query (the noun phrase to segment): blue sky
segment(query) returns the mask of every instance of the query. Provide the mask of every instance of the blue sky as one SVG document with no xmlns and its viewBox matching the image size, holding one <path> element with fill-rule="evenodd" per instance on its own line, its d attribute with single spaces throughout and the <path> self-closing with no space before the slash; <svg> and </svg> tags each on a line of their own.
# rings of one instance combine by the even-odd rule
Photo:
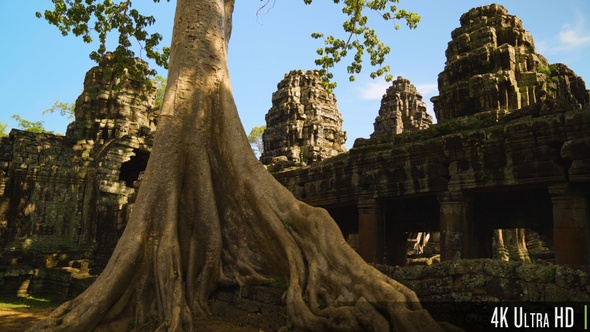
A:
<svg viewBox="0 0 590 332">
<path fill-rule="evenodd" d="M 35 16 L 35 11 L 42 11 L 52 5 L 50 0 L 24 0 L 14 1 L 0 0 L 0 27 L 3 49 L 0 53 L 0 121 L 9 123 L 10 128 L 17 126 L 10 116 L 15 114 L 32 121 L 44 120 L 46 129 L 64 134 L 70 120 L 58 115 L 41 115 L 42 111 L 50 107 L 55 101 L 74 102 L 82 90 L 83 79 L 87 70 L 95 65 L 87 56 L 96 45 L 88 45 L 73 37 L 62 37 L 58 30 Z M 310 39 L 311 32 L 340 33 L 343 17 L 336 5 L 330 0 L 315 0 L 311 6 L 304 5 L 302 0 L 276 0 L 274 7 L 257 15 L 257 11 L 264 2 L 252 0 L 237 0 L 234 16 L 234 28 L 230 45 L 230 72 L 235 98 L 245 130 L 249 131 L 254 126 L 264 124 L 264 116 L 271 105 L 271 95 L 284 74 L 294 69 L 314 69 L 315 49 L 322 46 L 320 41 Z M 400 75 L 410 80 L 423 95 L 431 113 L 430 97 L 437 95 L 437 76 L 444 68 L 444 55 L 452 30 L 458 27 L 460 15 L 474 7 L 492 3 L 478 0 L 401 0 L 399 7 L 418 12 L 422 19 L 417 29 L 411 30 L 403 26 L 397 31 L 386 25 L 379 26 L 381 38 L 393 48 L 388 60 L 394 76 Z M 548 0 L 495 1 L 506 7 L 510 13 L 521 18 L 525 27 L 533 36 L 538 52 L 546 57 L 550 63 L 563 62 L 590 83 L 590 0 L 570 0 L 557 2 Z M 348 136 L 347 146 L 351 147 L 357 137 L 369 137 L 373 130 L 373 123 L 378 111 L 381 97 L 388 85 L 385 81 L 369 79 L 367 70 L 359 75 L 355 83 L 349 83 L 345 62 L 334 70 L 335 78 L 339 85 L 335 92 Z M 154 4 L 147 0 L 135 0 L 146 13 L 153 13 L 158 21 L 154 29 L 165 35 L 165 45 L 170 42 L 175 2 Z M 165 70 L 159 68 L 159 73 L 165 76 Z"/>
</svg>

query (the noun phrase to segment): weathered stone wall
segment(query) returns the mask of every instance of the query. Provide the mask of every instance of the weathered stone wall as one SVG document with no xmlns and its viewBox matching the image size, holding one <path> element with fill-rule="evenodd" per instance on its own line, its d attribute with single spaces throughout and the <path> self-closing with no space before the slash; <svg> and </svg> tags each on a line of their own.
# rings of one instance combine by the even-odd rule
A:
<svg viewBox="0 0 590 332">
<path fill-rule="evenodd" d="M 36 252 L 45 248 L 49 250 L 59 250 L 77 245 L 77 238 L 82 235 L 81 206 L 75 203 L 83 200 L 85 182 L 83 173 L 79 173 L 89 157 L 87 147 L 78 145 L 64 137 L 13 130 L 5 144 L 12 148 L 11 159 L 5 161 L 7 166 L 5 194 L 1 196 L 2 206 L 0 218 L 6 226 L 0 241 L 5 251 L 22 250 Z"/>
<path fill-rule="evenodd" d="M 590 112 L 554 109 L 555 113 L 541 116 L 536 109 L 530 108 L 498 120 L 487 118 L 469 118 L 433 125 L 430 129 L 402 134 L 380 142 L 358 139 L 346 156 L 332 158 L 319 165 L 273 174 L 276 178 L 298 198 L 315 205 L 323 206 L 337 203 L 356 202 L 362 194 L 379 199 L 409 197 L 450 191 L 503 189 L 513 186 L 527 186 L 572 181 L 583 183 L 590 178 L 590 138 Z"/>
<path fill-rule="evenodd" d="M 396 267 L 381 265 L 376 266 L 380 271 L 392 278 L 404 284 L 416 292 L 421 300 L 427 302 L 459 302 L 463 301 L 516 302 L 563 302 L 568 301 L 575 302 L 590 301 L 590 272 L 587 268 L 579 269 L 561 265 L 548 264 L 544 265 L 518 262 L 510 262 L 494 259 L 476 259 L 468 260 L 448 261 L 430 265 L 419 265 L 403 267 Z"/>
<path fill-rule="evenodd" d="M 3 162 L 8 165 L 3 181 L 5 185 L 0 200 L 0 244 L 4 250 L 1 258 L 26 256 L 34 260 L 42 260 L 43 255 L 64 252 L 74 256 L 66 259 L 99 255 L 101 260 L 107 260 L 125 225 L 129 207 L 128 203 L 136 189 L 127 185 L 126 180 L 137 178 L 147 159 L 138 161 L 140 169 L 125 172 L 125 164 L 130 163 L 138 155 L 148 154 L 138 142 L 120 140 L 112 141 L 107 146 L 97 145 L 89 140 L 74 140 L 64 137 L 13 130 L 6 145 L 12 147 L 12 160 Z"/>
<path fill-rule="evenodd" d="M 286 158 L 288 162 L 295 163 L 303 162 L 310 164 L 336 155 L 346 151 L 345 145 L 346 133 L 342 131 L 342 115 L 337 111 L 336 97 L 320 85 L 321 79 L 317 71 L 311 71 L 294 70 L 285 75 L 284 79 L 277 85 L 278 90 L 272 95 L 272 106 L 266 115 L 266 129 L 263 134 L 264 150 L 260 160 L 265 164 L 273 163 L 273 158 L 281 157 Z"/>
<path fill-rule="evenodd" d="M 398 267 L 375 265 L 380 271 L 415 291 L 423 304 L 436 319 L 446 321 L 469 330 L 489 328 L 494 309 L 501 306 L 516 307 L 523 307 L 530 312 L 553 312 L 553 306 L 576 306 L 590 301 L 590 275 L 588 270 L 556 265 L 542 265 L 482 259 L 447 262 L 426 266 Z M 218 291 L 215 295 L 212 303 L 213 313 L 233 322 L 262 327 L 266 330 L 275 331 L 287 320 L 281 306 L 282 291 L 277 288 L 261 288 L 253 287 L 243 291 L 227 289 Z"/>
<path fill-rule="evenodd" d="M 570 306 L 590 301 L 590 272 L 588 268 L 580 269 L 557 265 L 544 265 L 486 259 L 443 262 L 427 266 L 396 267 L 380 265 L 376 266 L 381 272 L 414 290 L 426 308 L 438 319 L 447 321 L 470 330 L 490 327 L 494 307 L 505 306 L 515 307 L 525 306 L 529 312 L 548 307 L 553 314 L 552 305 Z"/>
<path fill-rule="evenodd" d="M 371 137 L 388 136 L 393 136 L 406 131 L 413 131 L 426 129 L 432 125 L 432 116 L 426 112 L 426 103 L 422 101 L 422 95 L 418 92 L 416 88 L 409 80 L 399 76 L 386 91 L 382 98 L 378 116 L 376 117 L 374 125 L 374 131 Z"/>
</svg>

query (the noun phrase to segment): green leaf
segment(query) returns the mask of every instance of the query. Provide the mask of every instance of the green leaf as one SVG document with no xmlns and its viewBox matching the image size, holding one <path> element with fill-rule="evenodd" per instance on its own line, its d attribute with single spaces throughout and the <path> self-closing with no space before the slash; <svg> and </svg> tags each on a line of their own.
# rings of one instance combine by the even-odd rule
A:
<svg viewBox="0 0 590 332">
<path fill-rule="evenodd" d="M 378 68 L 368 75 L 373 78 L 385 75 L 386 80 L 393 76 L 389 74 L 390 66 L 384 65 L 387 56 L 392 49 L 380 40 L 375 29 L 369 25 L 371 15 L 392 23 L 391 28 L 399 29 L 398 21 L 404 21 L 410 29 L 416 28 L 421 16 L 414 12 L 410 12 L 404 9 L 399 9 L 395 4 L 400 0 L 370 0 L 362 2 L 357 0 L 333 0 L 334 4 L 340 5 L 342 13 L 347 16 L 342 25 L 342 29 L 346 34 L 347 38 L 339 38 L 332 35 L 327 35 L 317 32 L 312 34 L 313 39 L 323 39 L 324 47 L 315 51 L 320 57 L 315 60 L 315 64 L 320 66 L 323 85 L 330 90 L 337 85 L 329 81 L 332 77 L 330 70 L 341 61 L 352 51 L 352 59 L 346 70 L 350 74 L 349 81 L 355 81 L 355 75 L 361 72 L 364 55 L 368 54 L 371 65 Z M 304 0 L 305 4 L 310 4 L 312 0 Z"/>
<path fill-rule="evenodd" d="M 35 122 L 24 119 L 18 115 L 16 114 L 15 114 L 10 117 L 14 119 L 18 122 L 18 126 L 23 130 L 32 132 L 37 133 L 50 133 L 52 132 L 47 132 L 44 127 L 44 121 L 37 121 Z"/>
<path fill-rule="evenodd" d="M 129 49 L 136 41 L 141 47 L 142 53 L 153 60 L 160 66 L 167 68 L 170 53 L 167 47 L 159 49 L 158 46 L 162 39 L 161 35 L 157 33 L 149 33 L 148 28 L 155 23 L 155 17 L 142 15 L 139 11 L 132 7 L 132 1 L 121 1 L 116 3 L 111 0 L 52 0 L 55 7 L 51 10 L 46 10 L 42 15 L 39 11 L 35 15 L 39 17 L 44 17 L 47 22 L 57 27 L 61 34 L 66 36 L 71 33 L 81 38 L 86 43 L 92 43 L 96 38 L 99 42 L 97 49 L 90 54 L 90 58 L 98 62 L 106 52 L 107 39 L 112 35 L 116 35 L 119 44 L 114 53 L 120 61 L 126 65 L 137 66 L 135 61 L 123 61 L 123 56 L 132 59 L 136 55 Z M 144 73 L 143 65 L 137 65 L 138 67 L 130 71 L 130 73 Z M 155 3 L 161 0 L 154 0 Z"/>
</svg>

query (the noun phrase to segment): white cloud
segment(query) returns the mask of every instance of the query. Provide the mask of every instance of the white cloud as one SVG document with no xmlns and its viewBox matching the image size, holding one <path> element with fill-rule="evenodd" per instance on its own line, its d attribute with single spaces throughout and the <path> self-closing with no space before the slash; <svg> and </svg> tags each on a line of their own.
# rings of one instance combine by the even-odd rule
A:
<svg viewBox="0 0 590 332">
<path fill-rule="evenodd" d="M 590 33 L 586 34 L 583 30 L 583 25 L 584 19 L 579 19 L 575 26 L 568 24 L 564 25 L 559 35 L 559 40 L 562 45 L 568 48 L 574 48 L 582 46 L 590 43 Z"/>
<path fill-rule="evenodd" d="M 361 84 L 358 90 L 361 99 L 368 100 L 381 100 L 387 89 L 387 88 L 391 86 L 391 82 L 387 82 L 383 80 L 377 81 L 373 80 Z M 418 92 L 424 96 L 428 96 L 433 95 L 438 93 L 438 83 L 425 83 L 423 84 L 415 84 Z"/>
<path fill-rule="evenodd" d="M 425 83 L 423 84 L 417 84 L 415 85 L 418 92 L 422 94 L 423 96 L 427 96 L 431 95 L 438 94 L 438 84 L 436 83 Z"/>
<path fill-rule="evenodd" d="M 559 34 L 554 40 L 554 42 L 541 41 L 537 45 L 539 52 L 564 53 L 572 52 L 576 49 L 589 45 L 590 45 L 590 30 L 585 28 L 585 23 L 586 21 L 583 15 L 578 11 L 575 16 L 575 22 L 571 23 L 567 23 L 563 25 Z"/>
<path fill-rule="evenodd" d="M 359 90 L 360 98 L 366 100 L 381 100 L 387 89 L 392 84 L 383 80 L 373 80 L 365 82 L 360 85 Z"/>
</svg>

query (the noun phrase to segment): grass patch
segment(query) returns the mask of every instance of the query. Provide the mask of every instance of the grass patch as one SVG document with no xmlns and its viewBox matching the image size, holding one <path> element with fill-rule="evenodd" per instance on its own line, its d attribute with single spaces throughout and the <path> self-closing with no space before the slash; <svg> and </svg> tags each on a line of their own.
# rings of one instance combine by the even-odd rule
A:
<svg viewBox="0 0 590 332">
<path fill-rule="evenodd" d="M 55 302 L 45 298 L 29 297 L 5 296 L 0 296 L 0 309 L 23 308 L 40 308 L 53 307 L 61 303 Z"/>
<path fill-rule="evenodd" d="M 288 287 L 288 281 L 283 277 L 279 277 L 277 278 L 272 278 L 265 281 L 264 284 L 269 287 L 285 291 Z"/>
</svg>

